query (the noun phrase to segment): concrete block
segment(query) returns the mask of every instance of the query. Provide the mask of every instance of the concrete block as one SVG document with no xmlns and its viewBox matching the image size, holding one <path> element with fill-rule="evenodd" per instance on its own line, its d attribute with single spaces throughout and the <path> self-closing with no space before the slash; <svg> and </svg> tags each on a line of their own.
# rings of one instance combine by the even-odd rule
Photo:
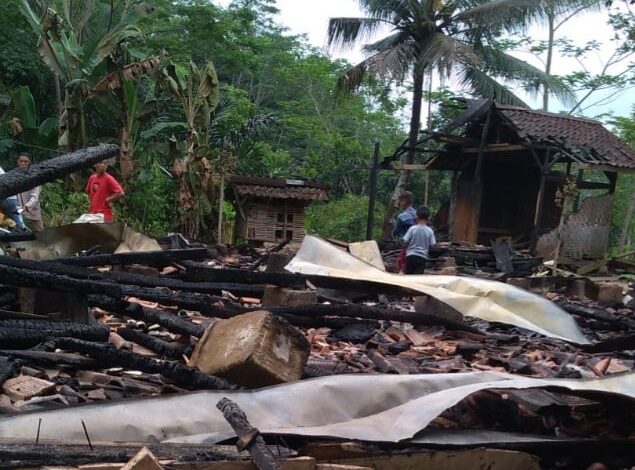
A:
<svg viewBox="0 0 635 470">
<path fill-rule="evenodd" d="M 284 305 L 293 306 L 313 304 L 317 303 L 317 296 L 316 292 L 308 289 L 306 290 L 294 290 L 286 288 L 269 285 L 266 285 L 262 301 L 262 306 L 277 306 Z"/>
<path fill-rule="evenodd" d="M 300 379 L 310 351 L 309 344 L 301 332 L 283 320 L 266 311 L 249 312 L 227 320 L 220 320 L 209 327 L 195 348 L 191 360 L 191 365 L 204 372 L 226 378 L 232 382 L 245 387 L 256 388 Z"/>
<path fill-rule="evenodd" d="M 586 285 L 586 294 L 588 298 L 597 302 L 601 305 L 607 306 L 617 304 L 622 304 L 624 296 L 623 290 L 624 288 L 622 284 L 611 282 L 600 282 L 596 283 L 589 280 Z"/>
<path fill-rule="evenodd" d="M 568 279 L 567 283 L 565 295 L 569 298 L 574 298 L 583 299 L 586 295 L 586 291 L 587 279 L 581 278 L 575 278 L 573 279 Z"/>
</svg>

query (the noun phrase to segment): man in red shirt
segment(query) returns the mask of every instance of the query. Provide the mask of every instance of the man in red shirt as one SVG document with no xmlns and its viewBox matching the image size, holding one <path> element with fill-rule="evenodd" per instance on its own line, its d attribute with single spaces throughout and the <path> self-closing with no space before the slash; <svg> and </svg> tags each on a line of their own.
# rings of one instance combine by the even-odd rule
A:
<svg viewBox="0 0 635 470">
<path fill-rule="evenodd" d="M 122 188 L 115 178 L 106 172 L 108 164 L 106 160 L 95 164 L 96 173 L 90 176 L 86 188 L 90 202 L 89 213 L 93 214 L 100 213 L 104 215 L 104 222 L 113 222 L 112 204 L 125 196 Z"/>
</svg>

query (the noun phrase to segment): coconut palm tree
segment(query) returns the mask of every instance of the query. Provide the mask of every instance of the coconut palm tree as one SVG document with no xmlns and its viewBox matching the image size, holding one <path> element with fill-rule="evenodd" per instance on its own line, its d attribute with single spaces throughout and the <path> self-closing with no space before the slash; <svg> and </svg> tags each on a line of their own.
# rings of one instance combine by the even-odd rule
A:
<svg viewBox="0 0 635 470">
<path fill-rule="evenodd" d="M 367 17 L 354 18 L 331 18 L 328 29 L 328 41 L 330 47 L 350 47 L 385 29 L 391 32 L 386 36 L 363 47 L 367 57 L 361 62 L 348 70 L 339 79 L 339 89 L 349 93 L 360 86 L 368 74 L 402 83 L 411 78 L 413 86 L 407 162 L 413 164 L 420 126 L 424 79 L 427 73 L 438 72 L 443 79 L 451 77 L 461 86 L 478 95 L 508 104 L 525 105 L 505 84 L 515 82 L 531 93 L 538 94 L 541 89 L 547 89 L 561 100 L 573 101 L 573 93 L 556 78 L 496 47 L 496 39 L 504 33 L 519 31 L 528 26 L 531 22 L 545 18 L 549 14 L 560 14 L 585 4 L 588 0 L 357 0 Z M 409 172 L 402 172 L 386 216 L 391 219 L 398 194 L 407 186 Z"/>
</svg>

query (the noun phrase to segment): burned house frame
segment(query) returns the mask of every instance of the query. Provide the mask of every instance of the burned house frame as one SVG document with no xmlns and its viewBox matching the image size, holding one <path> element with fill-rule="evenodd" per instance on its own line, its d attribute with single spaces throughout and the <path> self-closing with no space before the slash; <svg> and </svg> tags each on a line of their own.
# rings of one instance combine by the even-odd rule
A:
<svg viewBox="0 0 635 470">
<path fill-rule="evenodd" d="M 326 186 L 317 182 L 294 179 L 288 179 L 242 176 L 232 176 L 229 182 L 227 196 L 236 209 L 236 222 L 234 236 L 255 245 L 261 244 L 265 242 L 276 243 L 288 240 L 294 243 L 300 243 L 304 237 L 304 226 L 305 210 L 307 206 L 316 201 L 328 201 L 327 190 Z"/>
<path fill-rule="evenodd" d="M 596 259 L 604 257 L 608 243 L 612 202 L 619 172 L 635 171 L 635 152 L 610 132 L 598 121 L 504 105 L 487 100 L 470 102 L 467 110 L 450 124 L 448 132 L 427 134 L 418 142 L 417 150 L 429 154 L 425 165 L 415 165 L 420 169 L 453 171 L 452 193 L 447 224 L 451 240 L 487 244 L 499 237 L 509 237 L 518 242 L 529 242 L 533 251 L 547 258 L 554 255 Z M 388 161 L 393 161 L 408 150 L 405 143 Z M 430 141 L 436 141 L 442 149 L 430 152 Z M 574 208 L 572 214 L 563 214 L 563 206 Z M 594 178 L 590 180 L 588 171 L 594 171 Z M 581 192 L 590 197 L 582 199 Z"/>
</svg>

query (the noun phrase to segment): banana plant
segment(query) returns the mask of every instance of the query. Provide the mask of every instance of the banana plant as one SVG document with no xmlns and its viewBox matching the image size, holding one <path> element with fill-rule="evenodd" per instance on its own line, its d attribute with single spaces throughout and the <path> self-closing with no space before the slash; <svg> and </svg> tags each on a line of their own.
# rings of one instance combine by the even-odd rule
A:
<svg viewBox="0 0 635 470">
<path fill-rule="evenodd" d="M 138 21 L 152 11 L 153 7 L 139 0 L 121 0 L 118 4 L 122 5 L 117 15 L 114 15 L 115 3 L 109 5 L 99 0 L 48 0 L 21 0 L 21 11 L 39 38 L 38 47 L 43 60 L 64 86 L 65 91 L 63 104 L 60 108 L 58 127 L 58 148 L 64 151 L 77 149 L 86 146 L 86 122 L 84 110 L 87 100 L 98 92 L 123 83 L 119 75 L 116 80 L 111 76 L 105 74 L 107 60 L 111 59 L 120 45 L 134 38 L 142 36 L 142 32 L 137 26 Z"/>
<path fill-rule="evenodd" d="M 53 118 L 39 119 L 33 96 L 27 86 L 23 86 L 14 90 L 11 94 L 7 112 L 4 117 L 5 122 L 8 126 L 11 139 L 11 147 L 15 143 L 21 144 L 28 147 L 33 147 L 41 149 L 55 150 L 57 134 L 57 119 Z"/>
<path fill-rule="evenodd" d="M 211 213 L 214 187 L 212 166 L 209 159 L 210 151 L 209 145 L 212 119 L 212 115 L 218 106 L 220 94 L 218 77 L 213 62 L 208 62 L 202 69 L 190 61 L 186 71 L 179 70 L 173 63 L 163 69 L 163 80 L 167 88 L 179 101 L 184 119 L 185 129 L 185 140 L 176 143 L 181 155 L 173 161 L 172 172 L 179 184 L 178 198 L 179 218 L 179 226 L 185 235 L 194 238 L 199 236 L 204 225 L 205 214 Z"/>
</svg>

